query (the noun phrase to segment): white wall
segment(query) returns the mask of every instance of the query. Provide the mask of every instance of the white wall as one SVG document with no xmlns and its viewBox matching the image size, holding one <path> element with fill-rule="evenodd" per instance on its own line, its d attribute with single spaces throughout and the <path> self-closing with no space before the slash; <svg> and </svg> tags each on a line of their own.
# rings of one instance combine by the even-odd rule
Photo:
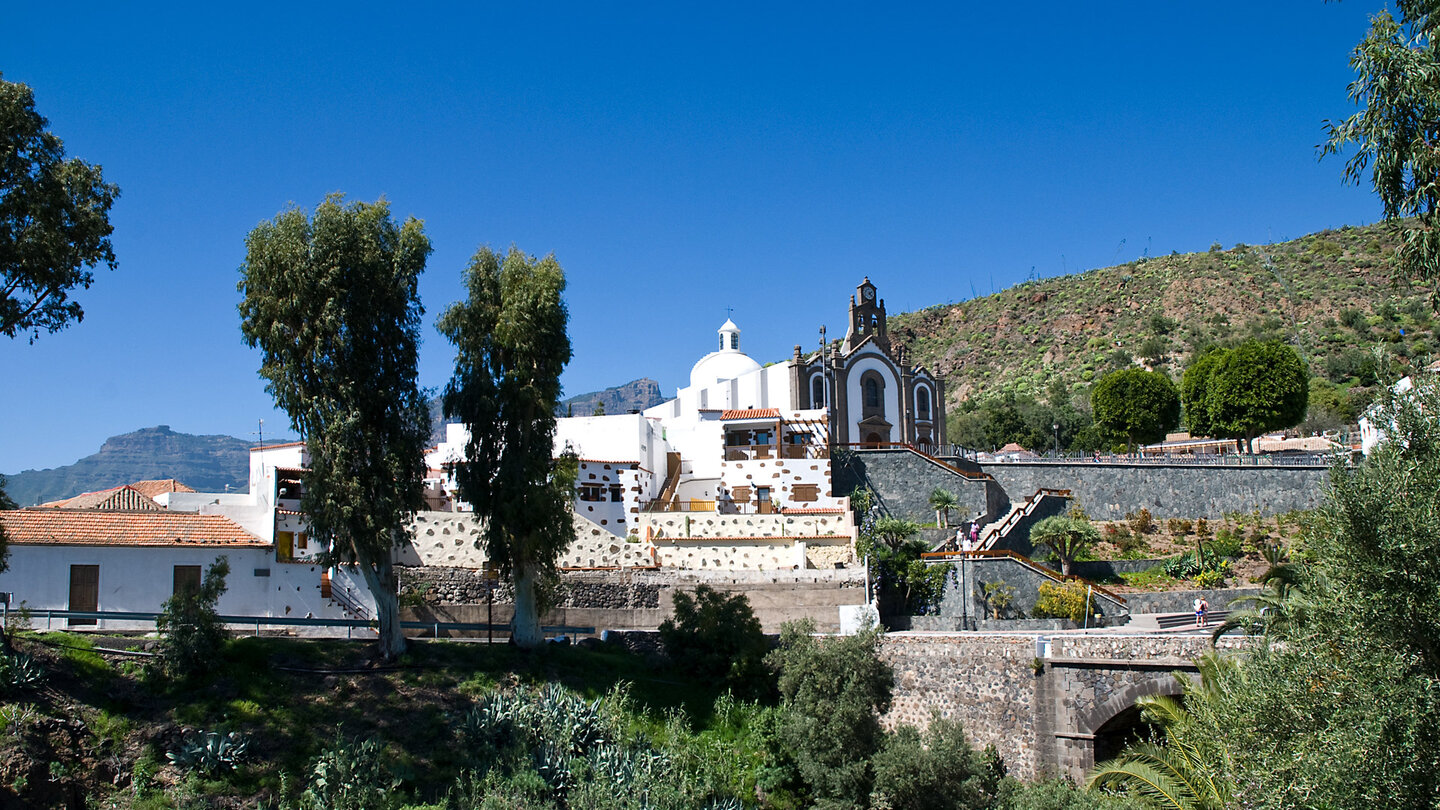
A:
<svg viewBox="0 0 1440 810">
<path fill-rule="evenodd" d="M 863 417 L 863 390 L 861 378 L 867 370 L 875 370 L 885 382 L 883 397 L 885 410 L 884 417 L 891 425 L 888 437 L 881 437 L 887 442 L 901 442 L 901 428 L 899 391 L 900 383 L 889 364 L 877 356 L 863 356 L 847 367 L 847 398 L 850 414 L 848 425 L 849 441 L 853 443 L 863 442 L 865 438 L 859 425 Z M 870 354 L 870 347 L 866 347 L 865 353 Z"/>
<path fill-rule="evenodd" d="M 9 569 L 0 575 L 0 590 L 13 592 L 15 601 L 35 610 L 69 610 L 69 574 L 71 565 L 99 565 L 98 610 L 108 611 L 157 612 L 173 592 L 174 565 L 199 565 L 203 572 L 223 554 L 231 567 L 218 607 L 221 614 L 306 618 L 346 618 L 341 607 L 320 596 L 322 567 L 312 564 L 276 563 L 269 548 L 75 546 L 11 544 Z M 349 587 L 372 614 L 374 604 L 360 576 L 343 569 L 335 570 L 331 588 Z M 149 624 L 102 622 L 98 629 L 142 626 Z M 257 569 L 269 575 L 256 576 Z"/>
</svg>

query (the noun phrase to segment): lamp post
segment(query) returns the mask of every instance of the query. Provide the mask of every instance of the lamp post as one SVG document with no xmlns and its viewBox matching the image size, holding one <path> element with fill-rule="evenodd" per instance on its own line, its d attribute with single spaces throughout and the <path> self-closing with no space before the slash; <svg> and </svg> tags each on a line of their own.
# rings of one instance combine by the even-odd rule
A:
<svg viewBox="0 0 1440 810">
<path fill-rule="evenodd" d="M 1058 420 L 1051 425 L 1054 431 L 1055 443 L 1055 455 L 1058 459 L 1060 451 L 1059 446 L 1058 431 L 1059 427 Z"/>
</svg>

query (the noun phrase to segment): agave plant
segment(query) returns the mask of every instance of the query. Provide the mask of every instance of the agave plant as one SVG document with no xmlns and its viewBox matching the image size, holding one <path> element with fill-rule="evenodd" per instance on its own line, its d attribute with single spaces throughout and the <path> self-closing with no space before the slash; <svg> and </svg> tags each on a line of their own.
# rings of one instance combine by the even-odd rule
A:
<svg viewBox="0 0 1440 810">
<path fill-rule="evenodd" d="M 13 653 L 0 653 L 0 683 L 12 690 L 21 690 L 36 687 L 43 683 L 46 677 L 46 673 L 42 665 L 26 653 L 15 652 Z"/>
<path fill-rule="evenodd" d="M 219 732 L 197 730 L 185 732 L 178 748 L 167 753 L 167 759 L 174 765 L 184 770 L 191 770 L 209 774 L 236 770 L 247 751 L 250 741 L 248 736 L 233 731 L 223 734 Z"/>
</svg>

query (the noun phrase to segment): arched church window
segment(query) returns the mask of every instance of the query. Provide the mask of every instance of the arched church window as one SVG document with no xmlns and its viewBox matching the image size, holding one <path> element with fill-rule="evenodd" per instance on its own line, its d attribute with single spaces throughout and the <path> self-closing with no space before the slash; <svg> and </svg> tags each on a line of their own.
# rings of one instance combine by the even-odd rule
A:
<svg viewBox="0 0 1440 810">
<path fill-rule="evenodd" d="M 880 403 L 879 386 L 878 382 L 873 378 L 865 379 L 865 407 L 878 407 Z"/>
<path fill-rule="evenodd" d="M 811 408 L 820 408 L 825 406 L 825 388 L 823 376 L 817 375 L 812 380 L 812 385 Z"/>
<path fill-rule="evenodd" d="M 916 389 L 916 407 L 919 418 L 923 420 L 930 420 L 930 416 L 931 406 L 929 390 L 923 386 Z"/>
<path fill-rule="evenodd" d="M 738 333 L 731 333 L 730 338 L 730 348 L 734 350 L 739 350 L 739 337 Z"/>
</svg>

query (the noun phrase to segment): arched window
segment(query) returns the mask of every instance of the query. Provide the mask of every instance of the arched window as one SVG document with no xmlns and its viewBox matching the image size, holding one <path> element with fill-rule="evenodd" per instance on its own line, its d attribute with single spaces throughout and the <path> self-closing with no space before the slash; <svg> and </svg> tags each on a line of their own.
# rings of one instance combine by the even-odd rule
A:
<svg viewBox="0 0 1440 810">
<path fill-rule="evenodd" d="M 725 334 L 722 332 L 719 337 L 719 350 L 723 351 L 726 347 Z"/>
<path fill-rule="evenodd" d="M 825 383 L 823 375 L 817 375 L 812 378 L 811 407 L 816 408 L 824 407 L 826 403 L 825 390 Z"/>
<path fill-rule="evenodd" d="M 738 333 L 731 333 L 730 337 L 731 339 L 730 344 L 730 348 L 734 350 L 739 350 L 739 337 Z"/>
<path fill-rule="evenodd" d="M 860 384 L 860 390 L 861 418 L 878 417 L 882 419 L 886 419 L 886 401 L 885 392 L 887 381 L 881 372 L 872 369 L 864 372 L 861 377 Z"/>
<path fill-rule="evenodd" d="M 916 406 L 918 418 L 922 420 L 930 420 L 931 416 L 931 407 L 930 394 L 928 388 L 922 387 L 917 387 L 916 392 Z"/>
</svg>

